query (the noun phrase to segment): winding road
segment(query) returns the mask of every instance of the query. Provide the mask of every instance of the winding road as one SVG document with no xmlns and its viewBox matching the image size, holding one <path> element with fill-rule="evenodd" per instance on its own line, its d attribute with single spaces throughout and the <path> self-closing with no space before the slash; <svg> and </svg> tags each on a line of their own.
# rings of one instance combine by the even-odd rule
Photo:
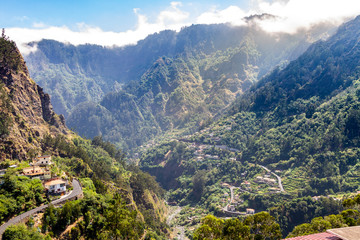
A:
<svg viewBox="0 0 360 240">
<path fill-rule="evenodd" d="M 229 211 L 228 209 L 228 206 L 233 202 L 234 198 L 234 194 L 233 189 L 237 188 L 238 189 L 239 189 L 244 192 L 248 192 L 242 189 L 242 188 L 229 185 L 228 185 L 231 194 L 230 195 L 230 199 L 228 203 L 223 209 L 223 210 L 225 213 L 229 213 L 233 215 L 246 215 L 242 212 Z"/>
<path fill-rule="evenodd" d="M 281 192 L 285 192 L 285 191 L 282 184 L 281 178 L 276 174 L 270 170 L 266 167 L 261 165 L 258 165 L 261 167 L 265 170 L 273 175 L 277 178 L 279 186 Z"/>
<path fill-rule="evenodd" d="M 2 236 L 8 226 L 19 223 L 23 220 L 38 212 L 39 212 L 45 209 L 50 205 L 46 204 L 33 209 L 15 217 L 11 219 L 7 222 L 0 226 L 0 239 L 2 239 Z M 64 196 L 59 199 L 52 201 L 51 204 L 54 205 L 59 204 L 82 194 L 82 189 L 78 180 L 74 179 L 73 179 L 72 183 L 73 185 L 73 189 L 69 194 Z"/>
</svg>

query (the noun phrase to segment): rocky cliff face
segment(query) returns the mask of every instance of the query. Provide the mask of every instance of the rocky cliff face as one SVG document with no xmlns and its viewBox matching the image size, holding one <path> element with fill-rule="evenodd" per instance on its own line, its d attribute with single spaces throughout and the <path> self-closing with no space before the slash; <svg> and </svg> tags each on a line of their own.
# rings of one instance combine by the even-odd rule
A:
<svg viewBox="0 0 360 240">
<path fill-rule="evenodd" d="M 64 118 L 55 114 L 50 101 L 50 96 L 30 78 L 29 73 L 24 60 L 13 42 L 3 36 L 0 40 L 0 86 L 1 94 L 0 109 L 4 115 L 1 116 L 5 131 L 0 138 L 0 147 L 4 149 L 1 153 L 0 160 L 9 159 L 17 159 L 22 160 L 28 158 L 29 151 L 41 153 L 40 148 L 40 142 L 44 135 L 49 134 L 53 135 L 58 133 L 69 134 L 65 124 Z"/>
</svg>

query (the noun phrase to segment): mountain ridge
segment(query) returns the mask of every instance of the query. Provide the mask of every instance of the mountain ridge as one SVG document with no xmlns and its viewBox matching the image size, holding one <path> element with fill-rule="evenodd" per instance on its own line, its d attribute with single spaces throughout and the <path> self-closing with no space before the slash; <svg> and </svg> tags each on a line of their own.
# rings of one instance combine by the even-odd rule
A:
<svg viewBox="0 0 360 240">
<path fill-rule="evenodd" d="M 196 25 L 182 29 L 180 32 L 166 31 L 154 34 L 132 46 L 110 50 L 96 46 L 92 49 L 90 45 L 75 47 L 53 42 L 43 41 L 37 46 L 46 50 L 36 53 L 50 57 L 41 59 L 49 62 L 39 71 L 35 71 L 37 65 L 36 54 L 27 57 L 29 64 L 34 67 L 34 78 L 52 94 L 52 99 L 56 102 L 55 108 L 65 115 L 68 125 L 82 135 L 91 138 L 98 134 L 122 147 L 131 149 L 156 136 L 169 130 L 193 126 L 213 116 L 233 101 L 254 82 L 277 64 L 285 64 L 304 50 L 309 44 L 309 36 L 300 33 L 296 35 L 284 34 L 268 34 L 253 26 L 232 27 L 222 24 L 217 25 Z M 104 71 L 115 76 L 108 80 L 100 74 L 94 77 L 86 73 L 86 68 L 91 69 L 90 63 L 102 60 L 106 54 L 100 54 L 99 50 L 113 54 L 104 60 Z M 324 30 L 315 29 L 311 33 L 318 38 Z M 58 44 L 63 53 L 52 53 L 51 48 L 56 52 Z M 79 71 L 80 75 L 72 74 L 70 70 Z M 79 54 L 84 49 L 90 51 L 83 55 Z M 76 60 L 88 56 L 87 61 Z M 106 110 L 105 104 L 114 110 Z M 113 102 L 111 107 L 106 101 Z M 99 60 L 93 58 L 99 54 Z M 75 65 L 70 65 L 74 58 Z M 133 108 L 126 108 L 126 103 Z M 102 109 L 97 114 L 95 109 Z M 115 102 L 121 99 L 126 102 Z M 135 134 L 129 133 L 130 128 Z M 56 47 L 51 47 L 52 42 Z M 113 108 L 119 106 L 118 110 Z M 117 66 L 114 71 L 113 66 Z M 144 139 L 140 139 L 140 134 Z"/>
</svg>

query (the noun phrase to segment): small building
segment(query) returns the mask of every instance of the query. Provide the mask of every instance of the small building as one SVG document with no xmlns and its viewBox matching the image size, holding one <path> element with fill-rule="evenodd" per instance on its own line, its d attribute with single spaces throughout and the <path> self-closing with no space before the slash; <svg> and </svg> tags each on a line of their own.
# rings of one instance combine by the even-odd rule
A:
<svg viewBox="0 0 360 240">
<path fill-rule="evenodd" d="M 0 176 L 1 176 L 5 175 L 6 171 L 6 169 L 0 169 Z"/>
<path fill-rule="evenodd" d="M 60 179 L 57 179 L 49 181 L 44 184 L 48 192 L 54 194 L 60 194 L 66 192 L 66 182 L 64 180 Z"/>
<path fill-rule="evenodd" d="M 255 210 L 250 208 L 247 208 L 246 210 L 246 214 L 251 215 L 255 214 Z"/>
<path fill-rule="evenodd" d="M 251 185 L 250 182 L 245 180 L 243 183 L 240 184 L 243 185 L 250 186 Z"/>
<path fill-rule="evenodd" d="M 258 183 L 263 183 L 264 182 L 264 178 L 262 176 L 258 176 L 253 180 Z"/>
<path fill-rule="evenodd" d="M 280 192 L 278 188 L 275 187 L 271 187 L 267 189 L 271 192 L 274 193 Z"/>
<path fill-rule="evenodd" d="M 41 180 L 48 179 L 51 177 L 51 172 L 49 170 L 42 168 L 38 166 L 31 166 L 33 167 L 28 167 L 23 169 L 23 175 L 33 179 L 33 178 L 37 178 Z"/>
<path fill-rule="evenodd" d="M 31 166 L 33 167 L 28 167 L 23 169 L 22 172 L 23 170 L 23 175 L 24 175 L 31 178 L 39 177 L 44 175 L 44 171 L 41 167 L 37 166 Z"/>
<path fill-rule="evenodd" d="M 228 211 L 234 212 L 235 210 L 235 206 L 233 205 L 228 205 L 227 208 Z"/>
<path fill-rule="evenodd" d="M 32 165 L 39 166 L 47 166 L 52 164 L 51 160 L 51 156 L 49 155 L 44 155 L 46 156 L 41 156 L 37 157 L 36 162 Z"/>
<path fill-rule="evenodd" d="M 314 196 L 313 195 L 312 200 L 316 201 L 320 200 L 321 196 Z"/>
<path fill-rule="evenodd" d="M 203 161 L 204 158 L 202 156 L 198 156 L 197 158 L 197 162 L 199 162 Z"/>
<path fill-rule="evenodd" d="M 270 184 L 276 184 L 276 180 L 271 178 L 268 178 L 264 177 L 263 180 L 265 183 Z"/>
</svg>

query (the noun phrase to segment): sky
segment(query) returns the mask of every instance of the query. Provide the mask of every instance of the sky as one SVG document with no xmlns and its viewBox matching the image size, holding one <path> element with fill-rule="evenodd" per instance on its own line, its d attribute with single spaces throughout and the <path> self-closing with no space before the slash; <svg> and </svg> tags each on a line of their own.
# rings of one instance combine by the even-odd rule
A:
<svg viewBox="0 0 360 240">
<path fill-rule="evenodd" d="M 318 23 L 327 22 L 337 25 L 360 14 L 360 0 L 354 0 L 182 0 L 176 1 L 154 0 L 133 0 L 129 1 L 119 0 L 0 0 L 0 27 L 5 28 L 7 36 L 15 41 L 23 54 L 27 54 L 31 49 L 27 48 L 26 43 L 43 39 L 52 39 L 77 45 L 88 43 L 106 46 L 122 46 L 135 43 L 150 34 L 167 29 L 179 31 L 183 27 L 195 24 L 205 24 L 228 23 L 234 25 L 245 25 L 244 17 L 255 14 L 269 13 L 277 17 L 258 22 L 260 27 L 269 32 L 282 32 L 295 33 L 298 29 L 308 28 Z"/>
</svg>

